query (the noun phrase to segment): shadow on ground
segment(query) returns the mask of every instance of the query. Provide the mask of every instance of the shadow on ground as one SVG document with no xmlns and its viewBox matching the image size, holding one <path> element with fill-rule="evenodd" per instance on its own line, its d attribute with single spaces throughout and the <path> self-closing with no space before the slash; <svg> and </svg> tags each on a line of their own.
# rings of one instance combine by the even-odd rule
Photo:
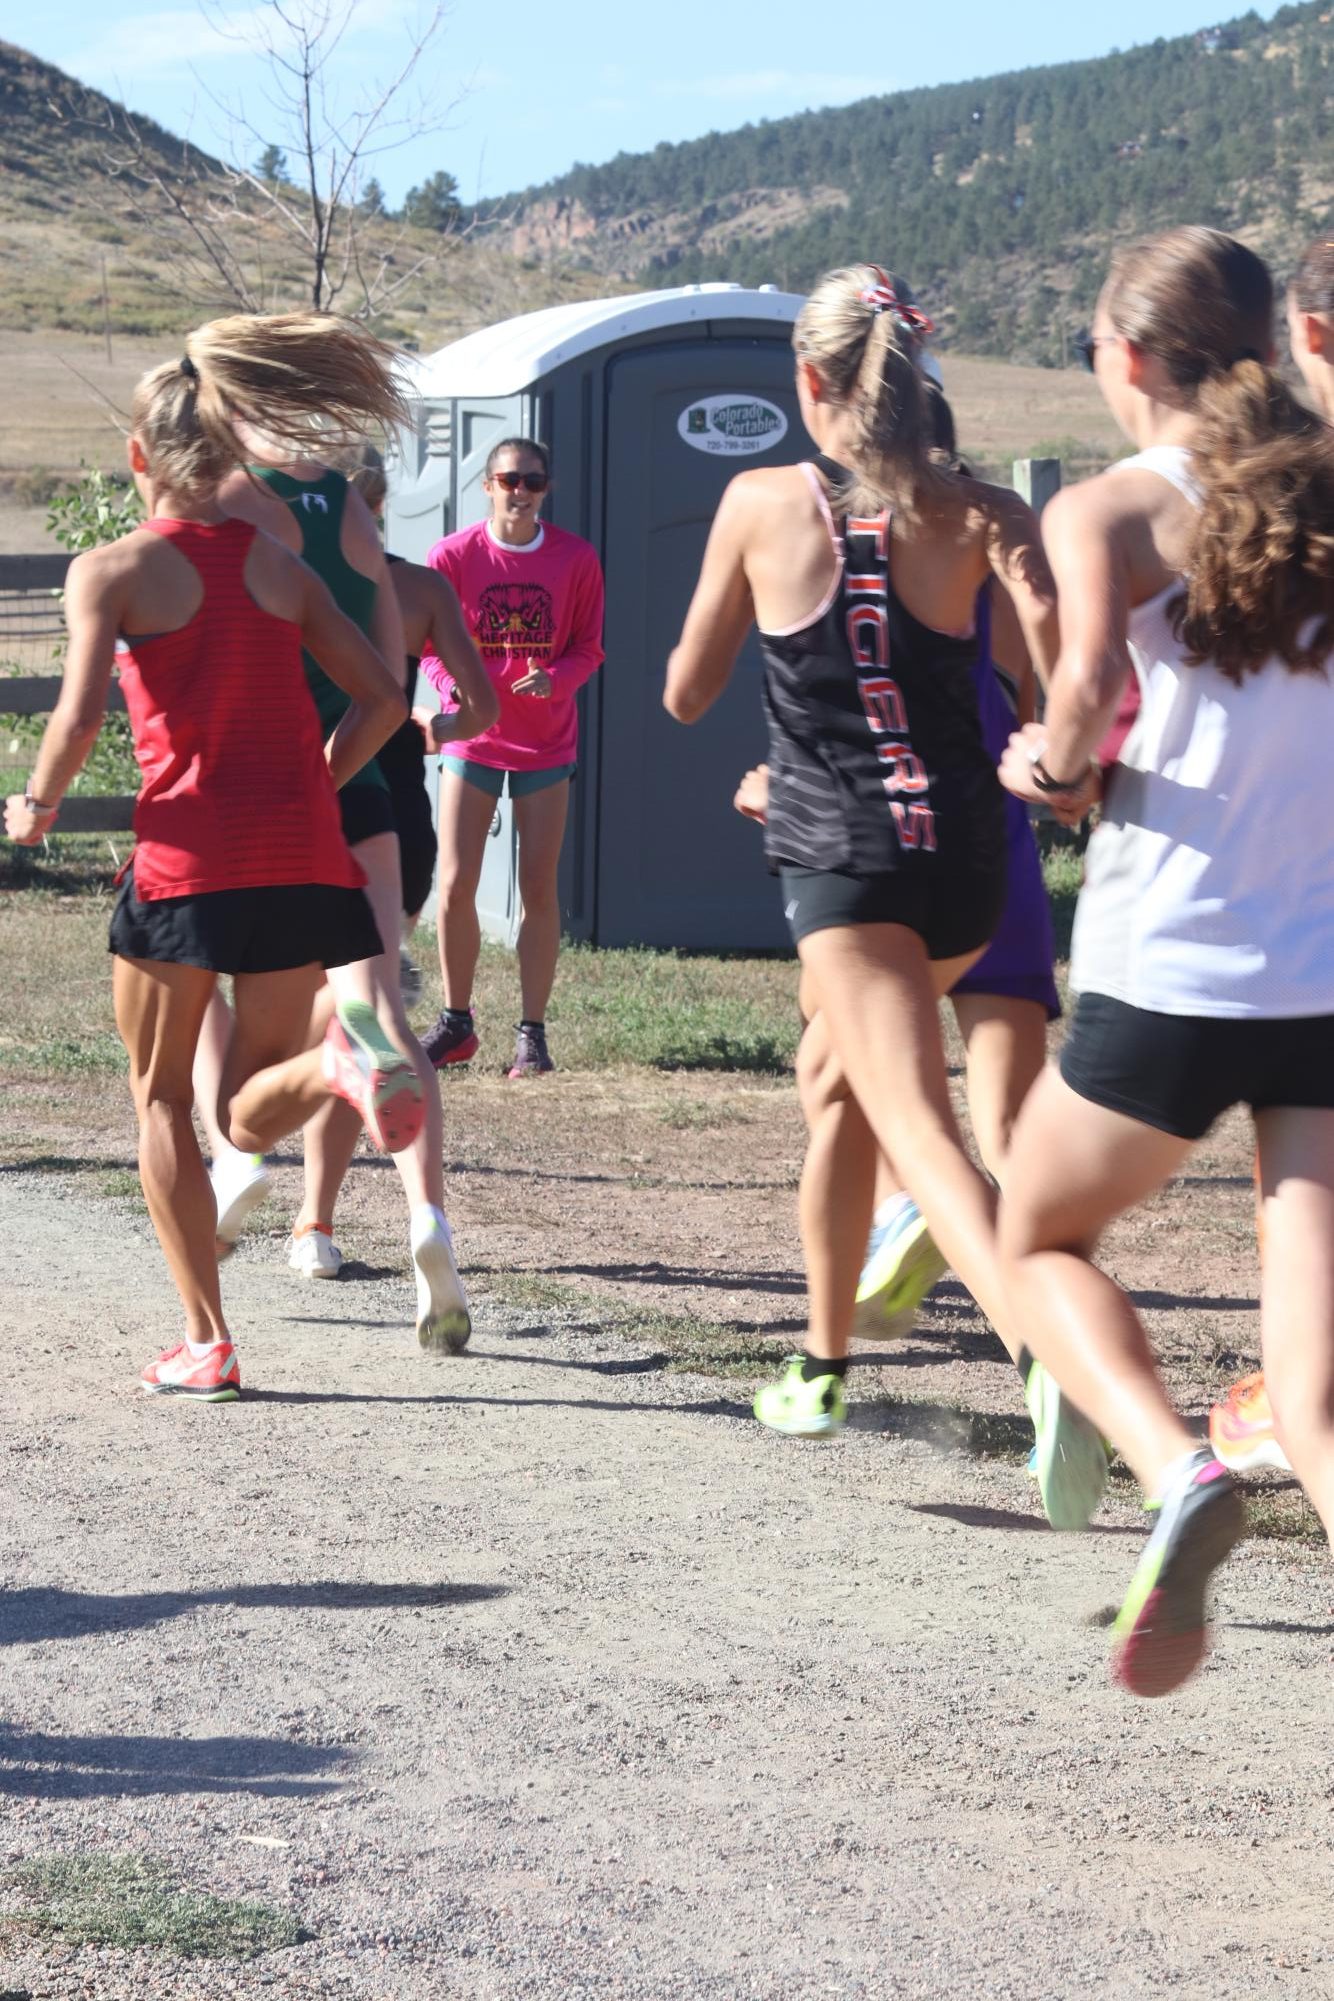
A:
<svg viewBox="0 0 1334 2001">
<path fill-rule="evenodd" d="M 325 1580 L 306 1583 L 241 1584 L 197 1591 L 164 1591 L 134 1594 L 99 1594 L 64 1589 L 31 1588 L 0 1591 L 0 1646 L 150 1627 L 208 1606 L 254 1609 L 361 1611 L 460 1607 L 506 1595 L 510 1587 L 492 1584 L 381 1584 Z"/>
<path fill-rule="evenodd" d="M 339 1746 L 321 1746 L 255 1736 L 176 1738 L 163 1735 L 141 1736 L 53 1734 L 27 1732 L 0 1725 L 0 1797 L 53 1799 L 102 1796 L 129 1797 L 181 1794 L 251 1792 L 272 1798 L 305 1797 L 332 1792 L 342 1780 L 327 1775 L 346 1765 L 354 1754 Z"/>
<path fill-rule="evenodd" d="M 1004 1530 L 1035 1531 L 1055 1533 L 1041 1513 L 1028 1514 L 971 1504 L 941 1503 L 905 1503 L 911 1512 L 945 1520 L 967 1527 Z M 1080 1533 L 1099 1535 L 1137 1536 L 1143 1540 L 1145 1530 L 1129 1525 L 1092 1523 Z"/>
</svg>

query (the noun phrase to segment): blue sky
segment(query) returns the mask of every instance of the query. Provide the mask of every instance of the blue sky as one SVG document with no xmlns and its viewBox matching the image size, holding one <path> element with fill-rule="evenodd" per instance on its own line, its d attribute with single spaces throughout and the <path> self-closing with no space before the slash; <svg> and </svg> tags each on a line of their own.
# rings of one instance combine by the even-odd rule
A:
<svg viewBox="0 0 1334 2001">
<path fill-rule="evenodd" d="M 467 199 L 539 183 L 569 166 L 819 105 L 847 103 L 871 94 L 1085 57 L 1199 28 L 1243 10 L 1209 13 L 1207 0 L 1120 0 L 1113 8 L 1030 5 L 1027 0 L 941 0 L 937 5 L 823 9 L 803 0 L 555 0 L 555 4 L 455 0 L 423 70 L 425 131 L 373 164 L 391 199 L 439 167 L 455 174 Z M 263 102 L 263 72 L 248 44 L 265 12 L 264 0 L 137 5 L 131 0 L 45 0 L 38 14 L 5 30 L 33 52 L 214 151 L 222 144 L 222 120 L 209 94 L 233 102 L 267 138 L 274 121 Z M 418 0 L 359 0 L 338 57 L 335 79 L 344 107 L 393 74 L 421 17 Z M 858 51 L 818 37 L 821 25 L 861 22 Z M 1259 13 L 1272 16 L 1277 0 L 1262 0 Z"/>
</svg>

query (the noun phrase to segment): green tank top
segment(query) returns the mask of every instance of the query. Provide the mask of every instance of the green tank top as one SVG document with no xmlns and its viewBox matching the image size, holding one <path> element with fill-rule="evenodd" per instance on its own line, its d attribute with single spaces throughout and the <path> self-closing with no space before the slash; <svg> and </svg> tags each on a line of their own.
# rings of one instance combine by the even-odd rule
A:
<svg viewBox="0 0 1334 2001">
<path fill-rule="evenodd" d="M 301 558 L 324 581 L 339 608 L 368 636 L 377 590 L 376 582 L 351 566 L 341 550 L 341 535 L 348 483 L 342 474 L 327 469 L 318 481 L 302 481 L 275 469 L 257 466 L 250 470 L 288 506 L 301 532 Z M 349 696 L 328 677 L 311 654 L 303 651 L 304 670 L 326 738 L 351 704 Z M 387 783 L 376 759 L 372 759 L 347 782 L 357 785 L 373 785 L 387 791 Z"/>
</svg>

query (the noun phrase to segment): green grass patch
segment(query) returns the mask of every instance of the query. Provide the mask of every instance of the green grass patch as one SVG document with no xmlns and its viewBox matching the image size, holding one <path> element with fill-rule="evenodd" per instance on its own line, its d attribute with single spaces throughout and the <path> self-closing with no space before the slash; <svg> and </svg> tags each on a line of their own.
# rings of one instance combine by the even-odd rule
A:
<svg viewBox="0 0 1334 2001">
<path fill-rule="evenodd" d="M 588 1298 L 575 1287 L 541 1273 L 514 1271 L 488 1274 L 485 1283 L 489 1295 L 502 1303 L 520 1308 L 542 1311 L 553 1310 L 573 1315 L 580 1311 Z"/>
<path fill-rule="evenodd" d="M 1082 846 L 1062 843 L 1048 846 L 1042 858 L 1043 875 L 1051 910 L 1056 958 L 1061 961 L 1069 959 L 1076 902 L 1083 882 L 1084 856 Z"/>
<path fill-rule="evenodd" d="M 137 795 L 142 778 L 134 756 L 128 716 L 115 712 L 107 716 L 86 763 L 70 785 L 69 797 Z M 27 770 L 33 761 L 47 723 L 44 716 L 22 716 L 0 712 L 0 762 Z M 64 839 L 57 833 L 52 839 Z"/>
<path fill-rule="evenodd" d="M 265 1952 L 298 1944 L 306 1934 L 293 1916 L 264 1905 L 180 1890 L 169 1867 L 151 1858 L 131 1855 L 109 1856 L 51 1856 L 17 1866 L 0 1878 L 4 1888 L 19 1895 L 20 1901 L 0 1909 L 0 1922 L 76 1945 L 110 1945 L 128 1949 L 146 1947 L 185 1957 L 252 1959 Z"/>
<path fill-rule="evenodd" d="M 29 899 L 85 896 L 106 902 L 108 915 L 115 876 L 133 844 L 130 834 L 57 835 L 36 847 L 17 847 L 0 840 L 0 891 L 24 891 Z"/>
<path fill-rule="evenodd" d="M 127 1071 L 126 1053 L 119 1037 L 112 1032 L 96 1031 L 84 1037 L 64 1035 L 45 1040 L 16 1052 L 17 1067 L 48 1075 L 76 1077 L 123 1076 Z"/>
<path fill-rule="evenodd" d="M 520 1308 L 551 1313 L 560 1325 L 590 1324 L 606 1333 L 654 1351 L 666 1373 L 692 1373 L 753 1382 L 773 1369 L 777 1352 L 774 1342 L 735 1322 L 706 1320 L 690 1314 L 668 1312 L 622 1299 L 609 1291 L 572 1284 L 542 1273 L 508 1272 L 487 1274 L 484 1283 L 489 1297 Z"/>
<path fill-rule="evenodd" d="M 1268 1487 L 1248 1484 L 1245 1490 L 1247 1535 L 1258 1539 L 1285 1541 L 1316 1548 L 1325 1548 L 1326 1541 L 1319 1517 L 1300 1489 L 1294 1486 Z"/>
<path fill-rule="evenodd" d="M 727 1125 L 743 1125 L 755 1123 L 753 1115 L 735 1106 L 722 1102 L 717 1103 L 684 1101 L 666 1104 L 658 1113 L 659 1122 L 674 1130 L 716 1130 Z"/>
<path fill-rule="evenodd" d="M 631 1306 L 620 1310 L 613 1325 L 617 1335 L 665 1353 L 665 1373 L 691 1373 L 752 1383 L 772 1372 L 782 1353 L 773 1340 L 731 1323 L 710 1321 L 693 1316 Z"/>
<path fill-rule="evenodd" d="M 124 1169 L 111 1169 L 101 1174 L 96 1183 L 96 1192 L 104 1198 L 129 1202 L 140 1211 L 147 1213 L 140 1180 L 137 1173 Z"/>
<path fill-rule="evenodd" d="M 793 966 L 786 960 L 716 958 L 645 950 L 600 951 L 580 946 L 566 952 L 551 1013 L 563 1039 L 574 1036 L 591 1068 L 629 1063 L 661 1070 L 705 1070 L 775 1074 L 790 1067 L 799 1034 Z"/>
<path fill-rule="evenodd" d="M 799 1035 L 795 961 L 789 957 L 712 956 L 634 948 L 612 950 L 571 943 L 563 952 L 548 1018 L 553 1054 L 561 1070 L 598 1070 L 631 1067 L 671 1072 L 697 1070 L 738 1074 L 775 1075 L 789 1071 Z M 483 1065 L 508 1053 L 503 1044 L 519 1011 L 517 964 L 512 950 L 487 940 L 482 947 L 473 1001 L 483 1039 Z M 423 925 L 414 935 L 413 954 L 425 973 L 422 1018 L 441 1004 L 433 933 Z"/>
</svg>

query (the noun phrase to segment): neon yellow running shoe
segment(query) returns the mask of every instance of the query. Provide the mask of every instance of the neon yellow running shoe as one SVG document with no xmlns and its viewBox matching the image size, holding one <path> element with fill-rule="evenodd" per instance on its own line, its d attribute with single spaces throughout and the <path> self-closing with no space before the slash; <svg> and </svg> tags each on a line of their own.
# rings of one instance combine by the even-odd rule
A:
<svg viewBox="0 0 1334 2001">
<path fill-rule="evenodd" d="M 1035 1458 L 1029 1463 L 1037 1478 L 1044 1509 L 1051 1527 L 1061 1531 L 1085 1530 L 1101 1502 L 1108 1480 L 1108 1452 L 1098 1429 L 1063 1395 L 1059 1385 L 1040 1362 L 1027 1358 L 1026 1351 L 1020 1359 L 1026 1400 L 1036 1433 Z"/>
<path fill-rule="evenodd" d="M 1157 1517 L 1114 1627 L 1112 1676 L 1132 1693 L 1144 1697 L 1158 1697 L 1180 1686 L 1199 1665 L 1207 1649 L 1206 1595 L 1212 1574 L 1246 1530 L 1244 1503 L 1222 1464 L 1204 1447 L 1179 1463 L 1157 1503 Z"/>
<path fill-rule="evenodd" d="M 857 1293 L 856 1332 L 868 1335 L 905 1335 L 913 1330 L 918 1307 L 948 1267 L 932 1239 L 924 1216 L 906 1195 L 887 1222 L 873 1226 Z"/>
<path fill-rule="evenodd" d="M 764 1386 L 756 1396 L 753 1406 L 755 1416 L 764 1425 L 786 1435 L 804 1437 L 832 1436 L 842 1428 L 846 1418 L 846 1406 L 842 1381 L 835 1375 L 822 1375 L 809 1382 L 802 1375 L 804 1357 L 799 1354 L 790 1358 L 786 1371 L 778 1381 Z"/>
</svg>

